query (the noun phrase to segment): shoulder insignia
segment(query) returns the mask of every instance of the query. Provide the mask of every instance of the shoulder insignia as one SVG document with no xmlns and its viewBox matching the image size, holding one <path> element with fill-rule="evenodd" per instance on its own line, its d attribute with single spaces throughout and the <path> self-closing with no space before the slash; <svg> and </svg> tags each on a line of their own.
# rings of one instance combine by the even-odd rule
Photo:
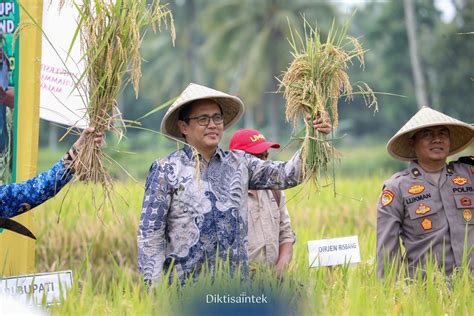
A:
<svg viewBox="0 0 474 316">
<path fill-rule="evenodd" d="M 411 171 L 411 173 L 414 174 L 412 175 L 416 177 L 420 176 L 420 173 L 418 169 L 417 168 L 413 168 Z"/>
<path fill-rule="evenodd" d="M 452 175 L 454 171 L 453 172 L 454 168 L 454 161 L 453 163 L 452 161 L 448 163 L 447 167 L 447 171 L 448 175 Z"/>
<path fill-rule="evenodd" d="M 410 170 L 408 169 L 409 170 L 405 170 L 397 172 L 390 177 L 386 182 L 390 182 L 391 181 L 399 178 L 402 177 L 406 176 L 410 174 Z"/>
<path fill-rule="evenodd" d="M 389 190 L 385 189 L 382 193 L 380 203 L 381 201 L 382 206 L 384 206 L 384 207 L 391 204 L 393 200 L 394 196 L 393 192 Z"/>
<path fill-rule="evenodd" d="M 474 164 L 474 156 L 463 156 L 465 157 L 460 157 L 458 160 L 458 162 L 466 164 L 473 166 Z"/>
</svg>

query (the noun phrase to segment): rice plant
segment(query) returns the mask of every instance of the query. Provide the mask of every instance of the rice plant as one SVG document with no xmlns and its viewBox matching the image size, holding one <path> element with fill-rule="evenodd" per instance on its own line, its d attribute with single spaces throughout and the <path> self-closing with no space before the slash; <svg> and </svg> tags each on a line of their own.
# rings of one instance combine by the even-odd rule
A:
<svg viewBox="0 0 474 316">
<path fill-rule="evenodd" d="M 339 188 L 342 194 L 362 197 L 361 202 L 339 196 L 335 198 L 326 189 L 304 200 L 295 188 L 287 192 L 289 210 L 294 230 L 297 236 L 292 262 L 282 281 L 278 281 L 272 269 L 260 270 L 249 280 L 243 281 L 238 277 L 230 277 L 225 265 L 213 275 L 202 273 L 194 286 L 181 287 L 176 282 L 169 286 L 164 276 L 152 292 L 148 293 L 137 270 L 136 236 L 143 194 L 143 185 L 130 182 L 115 188 L 127 198 L 128 205 L 120 205 L 116 213 L 102 212 L 101 222 L 97 220 L 97 212 L 91 202 L 89 189 L 81 183 L 73 183 L 69 195 L 64 192 L 36 210 L 38 243 L 37 247 L 36 272 L 56 271 L 73 269 L 73 288 L 68 292 L 66 300 L 46 308 L 53 315 L 289 315 L 470 315 L 474 309 L 474 287 L 473 276 L 466 264 L 451 277 L 447 277 L 434 266 L 428 264 L 426 278 L 407 278 L 403 268 L 388 275 L 383 279 L 376 278 L 375 245 L 376 236 L 375 227 L 376 210 L 375 205 L 382 181 L 389 175 L 381 175 L 377 177 L 341 177 Z M 307 240 L 340 237 L 349 235 L 359 235 L 362 262 L 353 266 L 308 268 Z M 257 297 L 264 294 L 269 304 L 240 304 L 237 300 L 253 296 Z M 57 211 L 64 202 L 62 220 L 56 224 Z M 218 297 L 225 298 L 227 303 L 219 303 Z"/>
<path fill-rule="evenodd" d="M 117 99 L 125 84 L 131 82 L 137 97 L 141 72 L 141 62 L 140 47 L 147 27 L 151 26 L 154 31 L 161 30 L 162 24 L 171 29 L 171 34 L 174 42 L 175 34 L 172 13 L 158 1 L 134 0 L 84 0 L 81 5 L 73 2 L 78 11 L 80 17 L 76 34 L 80 35 L 81 45 L 84 53 L 83 58 L 86 64 L 84 72 L 75 81 L 82 90 L 88 92 L 84 96 L 88 118 L 91 126 L 95 127 L 97 132 L 112 131 L 121 138 L 125 124 L 121 118 L 121 114 L 118 108 Z M 78 154 L 74 162 L 74 167 L 76 174 L 81 181 L 102 184 L 105 198 L 111 201 L 112 183 L 111 178 L 103 163 L 106 157 L 101 149 L 96 147 L 93 140 L 94 135 L 90 135 L 84 147 Z"/>
<path fill-rule="evenodd" d="M 298 122 L 300 118 L 306 119 L 308 115 L 312 118 L 305 121 L 305 134 L 302 147 L 303 175 L 305 181 L 311 180 L 318 185 L 321 175 L 327 177 L 328 171 L 328 163 L 337 155 L 334 147 L 329 143 L 330 139 L 313 128 L 312 121 L 319 117 L 330 117 L 334 129 L 338 127 L 338 102 L 341 97 L 345 97 L 346 101 L 350 101 L 355 94 L 361 94 L 369 108 L 373 107 L 376 112 L 378 108 L 377 98 L 374 93 L 366 83 L 360 82 L 354 84 L 359 91 L 355 92 L 349 78 L 347 71 L 355 58 L 364 67 L 364 55 L 365 51 L 357 38 L 347 35 L 349 20 L 340 28 L 336 27 L 334 20 L 328 34 L 326 41 L 322 42 L 319 28 L 313 28 L 307 20 L 303 17 L 304 31 L 303 37 L 290 27 L 291 40 L 289 40 L 292 51 L 293 60 L 283 75 L 280 81 L 280 91 L 283 90 L 286 101 L 286 119 L 293 122 L 295 132 L 298 127 Z"/>
</svg>

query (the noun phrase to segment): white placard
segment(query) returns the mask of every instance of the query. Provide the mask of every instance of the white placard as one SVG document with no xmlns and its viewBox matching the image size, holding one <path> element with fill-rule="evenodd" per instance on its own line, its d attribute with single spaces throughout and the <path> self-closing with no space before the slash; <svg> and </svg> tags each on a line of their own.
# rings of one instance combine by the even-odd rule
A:
<svg viewBox="0 0 474 316">
<path fill-rule="evenodd" d="M 66 298 L 66 289 L 70 289 L 72 286 L 72 271 L 70 270 L 65 271 L 16 276 L 3 278 L 0 279 L 0 295 L 14 297 L 16 301 L 22 302 L 26 304 L 41 304 L 44 296 L 48 305 L 60 300 L 61 297 Z"/>
<path fill-rule="evenodd" d="M 344 237 L 330 239 L 314 240 L 308 241 L 309 267 L 328 266 L 358 263 L 361 261 L 360 254 L 360 249 L 358 240 L 358 236 L 350 236 Z"/>
<path fill-rule="evenodd" d="M 77 28 L 77 23 L 79 14 L 73 4 L 66 2 L 60 12 L 56 2 L 44 1 L 43 8 L 43 14 L 42 29 L 44 33 L 42 40 L 41 74 L 40 81 L 40 118 L 57 123 L 84 128 L 88 126 L 85 107 L 86 102 L 80 95 L 86 96 L 87 91 L 83 85 L 79 91 L 76 87 L 76 82 L 84 71 L 85 67 L 84 61 L 81 59 L 80 40 L 79 35 L 76 39 L 69 55 L 67 54 L 73 41 L 74 35 Z M 87 82 L 83 78 L 82 83 Z"/>
</svg>

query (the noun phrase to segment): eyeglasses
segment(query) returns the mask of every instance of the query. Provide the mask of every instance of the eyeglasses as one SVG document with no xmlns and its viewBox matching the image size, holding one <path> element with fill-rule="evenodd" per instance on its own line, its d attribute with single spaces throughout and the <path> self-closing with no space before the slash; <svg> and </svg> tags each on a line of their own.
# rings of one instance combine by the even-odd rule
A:
<svg viewBox="0 0 474 316">
<path fill-rule="evenodd" d="M 265 152 L 258 154 L 254 154 L 254 156 L 260 159 L 265 160 L 267 159 L 269 155 L 268 151 L 265 151 Z"/>
<path fill-rule="evenodd" d="M 211 119 L 213 120 L 214 124 L 218 125 L 223 123 L 224 119 L 223 115 L 221 114 L 214 114 L 212 117 L 207 115 L 203 115 L 195 117 L 190 117 L 184 120 L 187 121 L 194 119 L 197 120 L 198 125 L 202 126 L 206 126 L 209 125 Z"/>
<path fill-rule="evenodd" d="M 443 140 L 448 139 L 450 138 L 450 134 L 449 129 L 445 128 L 437 129 L 433 129 L 427 128 L 415 133 L 412 137 L 414 140 L 416 136 L 416 138 L 421 139 L 428 141 L 432 141 L 435 139 L 439 139 Z"/>
</svg>

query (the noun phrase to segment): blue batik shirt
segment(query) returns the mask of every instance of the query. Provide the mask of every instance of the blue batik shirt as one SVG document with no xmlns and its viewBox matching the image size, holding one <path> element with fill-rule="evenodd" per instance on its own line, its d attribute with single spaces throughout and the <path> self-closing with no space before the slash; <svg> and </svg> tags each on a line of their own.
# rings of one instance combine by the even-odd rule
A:
<svg viewBox="0 0 474 316">
<path fill-rule="evenodd" d="M 58 193 L 72 178 L 72 174 L 68 168 L 64 165 L 63 159 L 61 159 L 48 170 L 31 179 L 18 183 L 9 184 L 0 186 L 0 216 L 10 218 L 21 214 L 41 204 Z"/>
<path fill-rule="evenodd" d="M 218 250 L 220 259 L 229 260 L 231 273 L 240 265 L 245 275 L 248 265 L 247 217 L 248 211 L 248 189 L 286 189 L 297 185 L 301 180 L 301 161 L 298 153 L 288 162 L 264 161 L 242 151 L 225 151 L 218 148 L 208 163 L 199 155 L 200 175 L 196 174 L 197 159 L 193 158 L 191 146 L 185 144 L 183 148 L 152 164 L 147 177 L 138 234 L 138 267 L 148 285 L 158 282 L 161 274 L 172 266 L 183 284 L 191 272 L 196 279 L 206 263 L 212 273 Z"/>
</svg>

